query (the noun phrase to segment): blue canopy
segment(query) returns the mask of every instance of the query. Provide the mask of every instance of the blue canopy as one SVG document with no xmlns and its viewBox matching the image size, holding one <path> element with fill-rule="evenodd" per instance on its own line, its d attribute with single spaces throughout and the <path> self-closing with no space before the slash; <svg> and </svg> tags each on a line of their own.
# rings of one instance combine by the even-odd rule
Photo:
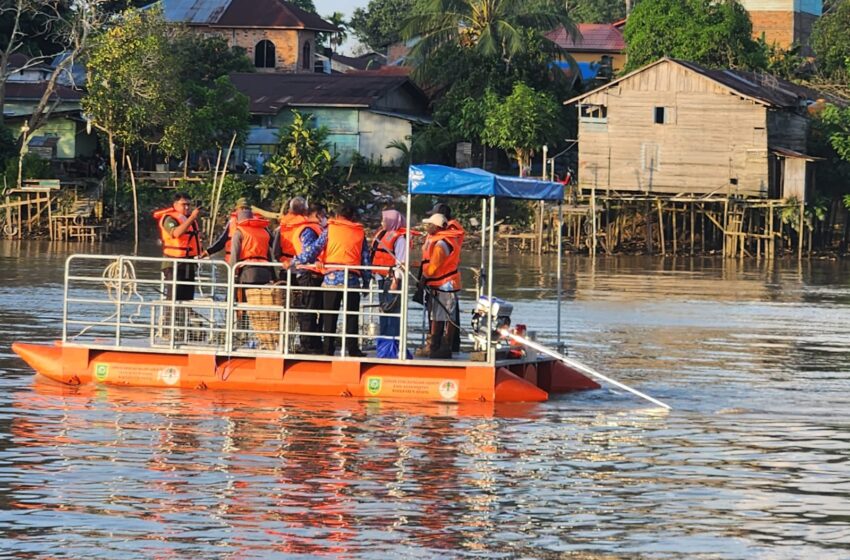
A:
<svg viewBox="0 0 850 560">
<path fill-rule="evenodd" d="M 427 195 L 487 197 L 492 196 L 517 199 L 563 201 L 564 188 L 562 184 L 553 182 L 527 178 L 500 176 L 478 168 L 459 169 L 440 165 L 426 164 L 422 165 L 411 165 L 409 169 L 408 189 L 411 194 Z"/>
</svg>

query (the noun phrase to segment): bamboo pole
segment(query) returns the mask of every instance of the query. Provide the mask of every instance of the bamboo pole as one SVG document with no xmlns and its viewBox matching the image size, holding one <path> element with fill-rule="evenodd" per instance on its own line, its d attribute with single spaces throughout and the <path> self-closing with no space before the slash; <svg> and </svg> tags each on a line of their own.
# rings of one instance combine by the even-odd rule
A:
<svg viewBox="0 0 850 560">
<path fill-rule="evenodd" d="M 214 214 L 212 217 L 211 234 L 210 239 L 215 232 L 215 225 L 219 208 L 220 198 L 227 172 L 227 169 L 232 151 L 238 133 L 234 133 L 229 146 L 222 170 L 214 207 Z"/>
<path fill-rule="evenodd" d="M 218 182 L 219 168 L 221 161 L 222 152 L 222 148 L 219 148 L 215 167 L 213 175 L 212 184 L 212 189 L 210 195 L 210 211 L 212 211 L 212 207 L 215 197 Z M 212 238 L 212 222 L 207 224 L 207 234 L 208 238 Z"/>
<path fill-rule="evenodd" d="M 131 182 L 133 197 L 134 219 L 134 254 L 138 252 L 139 234 L 138 200 L 135 177 L 132 162 L 128 153 L 126 159 Z"/>
</svg>

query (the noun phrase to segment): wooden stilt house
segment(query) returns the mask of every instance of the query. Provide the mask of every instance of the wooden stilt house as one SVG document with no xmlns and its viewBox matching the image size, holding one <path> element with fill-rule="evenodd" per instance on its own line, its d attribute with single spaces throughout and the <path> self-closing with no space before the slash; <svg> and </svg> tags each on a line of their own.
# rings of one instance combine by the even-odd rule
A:
<svg viewBox="0 0 850 560">
<path fill-rule="evenodd" d="M 823 94 L 769 75 L 733 70 L 711 70 L 687 61 L 663 58 L 599 88 L 569 100 L 565 104 L 576 104 L 579 115 L 579 184 L 582 189 L 624 194 L 628 193 L 662 197 L 678 195 L 784 199 L 792 197 L 803 201 L 813 188 L 815 158 L 807 155 L 807 137 L 812 109 L 822 104 Z"/>
</svg>

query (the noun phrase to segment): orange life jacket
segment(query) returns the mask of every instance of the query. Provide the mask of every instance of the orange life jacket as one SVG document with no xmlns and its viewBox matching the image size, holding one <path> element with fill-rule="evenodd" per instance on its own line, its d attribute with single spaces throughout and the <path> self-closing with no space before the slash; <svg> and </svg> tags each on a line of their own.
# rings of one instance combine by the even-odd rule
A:
<svg viewBox="0 0 850 560">
<path fill-rule="evenodd" d="M 304 216 L 288 213 L 279 219 L 279 233 L 278 235 L 281 253 L 279 260 L 285 267 L 288 267 L 292 258 L 297 254 L 294 247 L 291 236 L 293 229 L 292 224 L 297 221 L 305 219 Z"/>
<path fill-rule="evenodd" d="M 328 237 L 326 246 L 319 258 L 323 266 L 330 266 L 334 265 L 343 266 L 360 266 L 362 262 L 362 249 L 365 236 L 364 225 L 341 218 L 328 219 Z M 361 270 L 350 270 L 350 274 L 361 275 Z"/>
<path fill-rule="evenodd" d="M 459 234 L 460 238 L 460 243 L 462 247 L 465 236 L 465 231 L 463 227 L 459 221 L 455 219 L 450 219 L 452 220 L 448 220 L 446 229 L 455 231 Z"/>
<path fill-rule="evenodd" d="M 227 239 L 225 243 L 225 258 L 229 263 L 231 252 L 232 240 L 234 235 L 236 231 L 237 223 L 237 212 L 232 212 L 229 219 L 228 224 L 228 230 Z"/>
<path fill-rule="evenodd" d="M 388 233 L 384 228 L 378 231 L 373 240 L 371 247 L 371 256 L 373 265 L 383 267 L 392 267 L 398 265 L 394 250 L 398 238 L 412 233 L 413 237 L 420 233 L 415 231 L 410 232 L 405 228 L 400 228 Z M 386 275 L 388 271 L 381 269 L 376 269 L 372 271 L 378 274 Z M 412 238 L 410 238 L 408 244 L 408 252 L 412 247 Z"/>
<path fill-rule="evenodd" d="M 252 218 L 238 222 L 236 229 L 241 235 L 240 253 L 238 257 L 238 261 L 256 260 L 268 262 L 268 255 L 271 236 L 266 228 L 270 224 L 267 220 L 260 218 Z"/>
<path fill-rule="evenodd" d="M 456 291 L 461 289 L 461 279 L 459 267 L 463 236 L 462 229 L 459 231 L 447 228 L 428 236 L 424 245 L 422 262 L 423 266 L 430 262 L 433 249 L 442 240 L 448 245 L 449 251 L 438 270 L 424 277 L 426 286 L 439 287 L 448 282 L 452 282 Z"/>
<path fill-rule="evenodd" d="M 301 236 L 305 229 L 311 229 L 317 236 L 321 236 L 322 230 L 320 224 L 315 220 L 301 216 L 298 217 L 301 219 L 294 220 L 291 226 L 291 232 L 290 236 L 295 256 L 299 255 L 303 252 L 304 248 L 303 244 L 301 240 Z M 317 272 L 321 272 L 320 267 L 314 264 L 302 265 L 301 268 Z"/>
<path fill-rule="evenodd" d="M 166 218 L 170 217 L 176 220 L 180 226 L 189 219 L 182 213 L 171 207 L 158 210 L 153 213 L 153 217 L 158 221 L 159 232 L 164 256 L 175 258 L 188 258 L 197 256 L 201 253 L 198 233 L 197 222 L 193 222 L 181 236 L 175 239 L 165 228 L 164 223 Z"/>
</svg>

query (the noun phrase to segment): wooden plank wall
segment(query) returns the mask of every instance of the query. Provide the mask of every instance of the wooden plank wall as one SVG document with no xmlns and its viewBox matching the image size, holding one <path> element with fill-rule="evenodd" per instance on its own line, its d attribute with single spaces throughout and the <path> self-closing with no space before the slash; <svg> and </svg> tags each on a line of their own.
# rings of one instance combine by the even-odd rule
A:
<svg viewBox="0 0 850 560">
<path fill-rule="evenodd" d="M 687 193 L 701 195 L 708 193 L 766 197 L 768 189 L 768 158 L 767 109 L 762 105 L 739 97 L 700 75 L 668 60 L 583 100 L 584 104 L 607 105 L 607 124 L 579 122 L 579 174 L 581 187 L 658 194 Z M 654 124 L 654 107 L 666 107 L 670 122 Z"/>
</svg>

